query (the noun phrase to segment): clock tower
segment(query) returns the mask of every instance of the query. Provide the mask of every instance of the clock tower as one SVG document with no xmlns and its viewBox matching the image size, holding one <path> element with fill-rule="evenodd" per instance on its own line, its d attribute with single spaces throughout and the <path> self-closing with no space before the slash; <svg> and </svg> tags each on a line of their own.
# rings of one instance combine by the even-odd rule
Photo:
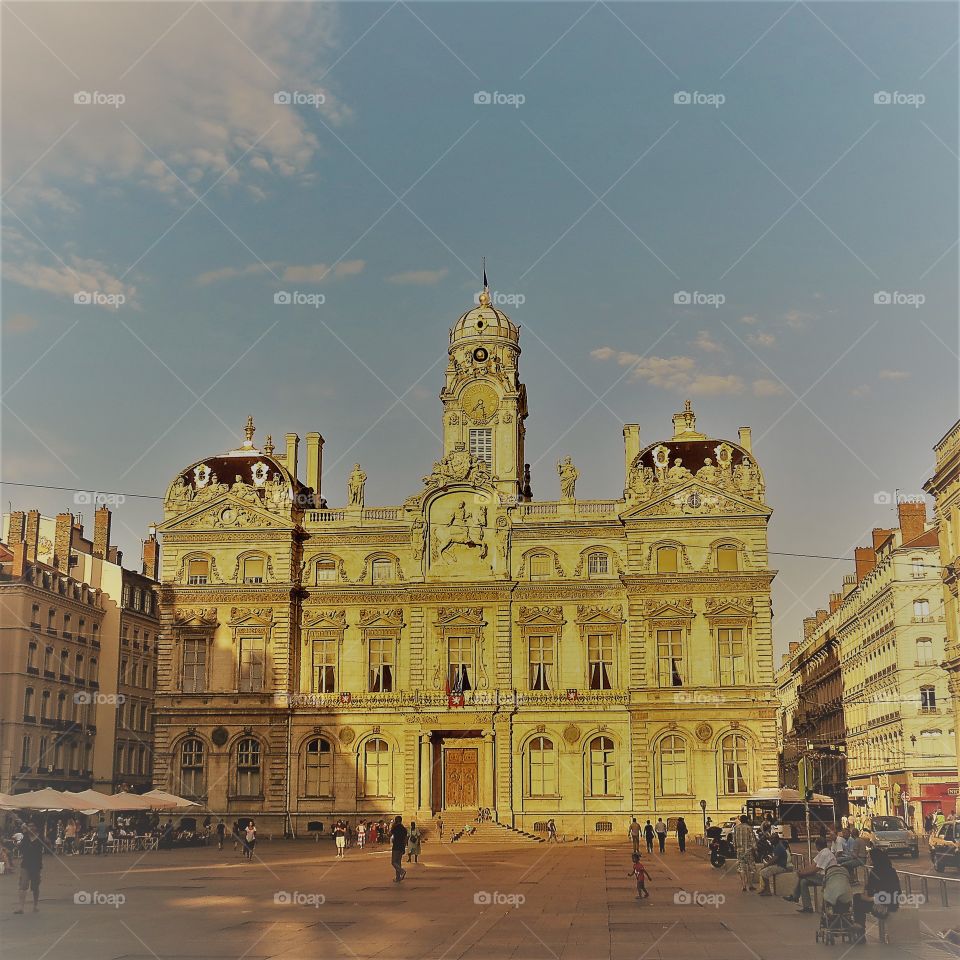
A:
<svg viewBox="0 0 960 960">
<path fill-rule="evenodd" d="M 444 404 L 443 422 L 444 456 L 462 449 L 487 463 L 499 493 L 506 497 L 520 498 L 523 483 L 525 420 L 527 416 L 526 387 L 518 380 L 519 328 L 504 313 L 492 305 L 489 288 L 486 284 L 478 299 L 478 305 L 461 316 L 450 332 L 445 382 L 440 397 Z"/>
</svg>

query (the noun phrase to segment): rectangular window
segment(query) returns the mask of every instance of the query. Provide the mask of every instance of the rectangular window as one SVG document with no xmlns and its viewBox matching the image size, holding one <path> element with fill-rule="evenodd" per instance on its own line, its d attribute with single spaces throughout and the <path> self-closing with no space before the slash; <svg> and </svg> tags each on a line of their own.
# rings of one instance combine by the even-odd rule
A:
<svg viewBox="0 0 960 960">
<path fill-rule="evenodd" d="M 331 693 L 336 691 L 336 662 L 337 640 L 315 640 L 312 645 L 313 667 L 313 692 L 322 693 Z"/>
<path fill-rule="evenodd" d="M 936 690 L 934 686 L 922 686 L 920 689 L 920 704 L 921 710 L 928 711 L 936 710 L 937 705 L 936 694 Z"/>
<path fill-rule="evenodd" d="M 684 669 L 682 642 L 682 631 L 678 629 L 657 630 L 658 681 L 660 686 L 682 686 L 684 682 Z"/>
<path fill-rule="evenodd" d="M 337 565 L 335 561 L 319 561 L 316 566 L 316 583 L 337 581 Z"/>
<path fill-rule="evenodd" d="M 548 691 L 554 689 L 555 681 L 555 636 L 530 636 L 528 641 L 529 645 L 529 686 L 531 690 L 537 690 Z"/>
<path fill-rule="evenodd" d="M 743 633 L 742 628 L 720 628 L 718 632 L 718 639 L 720 674 L 720 682 L 723 686 L 746 684 L 746 666 Z"/>
<path fill-rule="evenodd" d="M 613 636 L 609 634 L 589 634 L 587 639 L 589 683 L 590 689 L 597 690 L 612 689 L 613 663 Z"/>
<path fill-rule="evenodd" d="M 739 552 L 736 546 L 721 546 L 717 548 L 717 571 L 723 571 L 730 572 L 738 570 L 739 562 Z"/>
<path fill-rule="evenodd" d="M 609 573 L 609 559 L 608 554 L 600 552 L 595 552 L 588 555 L 588 575 L 605 575 Z"/>
<path fill-rule="evenodd" d="M 207 585 L 209 578 L 209 561 L 205 559 L 196 559 L 190 561 L 188 565 L 188 572 L 187 581 L 189 585 Z"/>
<path fill-rule="evenodd" d="M 32 742 L 30 736 L 24 736 L 22 742 L 21 765 L 21 770 L 27 770 L 31 768 L 32 750 Z"/>
<path fill-rule="evenodd" d="M 263 582 L 264 578 L 264 559 L 261 557 L 252 557 L 245 560 L 243 566 L 243 582 L 246 584 L 259 584 Z"/>
<path fill-rule="evenodd" d="M 393 688 L 394 657 L 395 641 L 391 639 L 372 639 L 368 641 L 369 647 L 369 692 L 392 692 Z"/>
<path fill-rule="evenodd" d="M 240 692 L 258 692 L 263 690 L 264 686 L 265 664 L 265 641 L 263 637 L 241 637 L 240 642 L 239 687 Z"/>
<path fill-rule="evenodd" d="M 206 641 L 202 639 L 185 639 L 183 650 L 182 685 L 183 692 L 190 693 L 202 692 L 205 688 L 206 654 Z"/>
<path fill-rule="evenodd" d="M 371 571 L 373 583 L 386 582 L 393 579 L 393 573 L 394 565 L 392 560 L 382 559 L 377 559 L 372 562 Z"/>
<path fill-rule="evenodd" d="M 538 554 L 530 557 L 530 580 L 540 580 L 549 579 L 551 574 L 551 559 L 549 555 L 543 554 Z"/>
<path fill-rule="evenodd" d="M 461 693 L 472 689 L 473 671 L 473 637 L 449 637 L 448 642 L 448 678 L 451 691 Z"/>
<path fill-rule="evenodd" d="M 661 573 L 672 572 L 678 572 L 678 551 L 676 547 L 670 546 L 662 547 L 657 550 L 657 571 Z"/>
<path fill-rule="evenodd" d="M 493 465 L 492 460 L 492 429 L 475 429 L 471 428 L 469 432 L 469 451 L 473 457 L 483 461 L 492 469 Z"/>
</svg>

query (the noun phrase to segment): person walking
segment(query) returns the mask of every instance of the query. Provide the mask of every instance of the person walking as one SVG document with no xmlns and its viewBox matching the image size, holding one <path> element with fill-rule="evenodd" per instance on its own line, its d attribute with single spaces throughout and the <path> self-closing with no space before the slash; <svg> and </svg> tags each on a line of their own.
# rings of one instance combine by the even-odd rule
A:
<svg viewBox="0 0 960 960">
<path fill-rule="evenodd" d="M 551 817 L 547 823 L 547 842 L 559 842 L 557 832 L 555 821 Z"/>
<path fill-rule="evenodd" d="M 248 859 L 252 861 L 257 840 L 256 829 L 254 821 L 250 819 L 247 824 L 244 833 L 244 854 Z"/>
<path fill-rule="evenodd" d="M 628 835 L 632 843 L 632 852 L 635 854 L 639 854 L 640 850 L 640 842 L 641 828 L 635 816 L 633 817 L 628 827 Z"/>
<path fill-rule="evenodd" d="M 64 853 L 68 855 L 73 854 L 75 850 L 77 834 L 77 822 L 74 818 L 70 818 L 66 825 L 64 833 Z"/>
<path fill-rule="evenodd" d="M 95 850 L 97 855 L 105 853 L 107 841 L 109 833 L 109 827 L 101 815 L 96 828 L 96 839 Z"/>
<path fill-rule="evenodd" d="M 659 845 L 659 852 L 664 854 L 665 846 L 665 842 L 667 834 L 667 826 L 661 817 L 658 817 L 656 824 L 654 825 L 654 829 Z"/>
<path fill-rule="evenodd" d="M 442 841 L 444 833 L 444 822 L 442 816 L 438 814 L 437 821 L 437 825 L 439 840 Z"/>
<path fill-rule="evenodd" d="M 391 846 L 391 864 L 396 873 L 395 882 L 400 882 L 406 877 L 406 872 L 402 865 L 404 853 L 407 845 L 408 833 L 403 824 L 401 815 L 397 815 L 390 832 Z"/>
<path fill-rule="evenodd" d="M 221 816 L 216 826 L 216 833 L 218 846 L 218 850 L 222 851 L 225 839 L 226 827 L 225 822 Z"/>
<path fill-rule="evenodd" d="M 683 817 L 682 816 L 677 819 L 676 832 L 679 851 L 681 853 L 685 852 L 686 837 L 689 831 Z"/>
<path fill-rule="evenodd" d="M 637 899 L 641 900 L 650 896 L 646 889 L 645 882 L 649 875 L 641 862 L 641 858 L 639 852 L 634 852 L 632 855 L 633 868 L 629 876 L 635 877 L 637 888 Z"/>
<path fill-rule="evenodd" d="M 421 834 L 414 821 L 412 821 L 408 834 L 408 838 L 406 850 L 407 854 L 407 862 L 410 862 L 412 856 L 414 862 L 419 863 L 418 859 L 421 852 Z"/>
<path fill-rule="evenodd" d="M 362 820 L 357 826 L 357 843 L 358 849 L 364 849 L 367 830 L 366 823 Z"/>
<path fill-rule="evenodd" d="M 25 824 L 25 834 L 19 845 L 21 864 L 18 885 L 18 908 L 13 912 L 23 915 L 27 891 L 31 890 L 33 898 L 33 913 L 38 912 L 39 895 L 40 887 L 44 844 L 38 835 L 36 826 L 32 821 Z"/>
<path fill-rule="evenodd" d="M 742 891 L 754 890 L 755 853 L 756 849 L 756 836 L 746 816 L 742 815 L 734 828 L 733 835 L 733 841 L 736 851 L 739 872 L 741 876 Z"/>
<path fill-rule="evenodd" d="M 346 824 L 342 819 L 336 821 L 334 828 L 334 833 L 336 848 L 336 859 L 343 859 L 345 854 L 347 829 Z"/>
<path fill-rule="evenodd" d="M 653 847 L 655 836 L 655 832 L 650 820 L 648 818 L 643 829 L 643 833 L 645 840 L 647 853 L 650 854 L 653 852 Z"/>
</svg>

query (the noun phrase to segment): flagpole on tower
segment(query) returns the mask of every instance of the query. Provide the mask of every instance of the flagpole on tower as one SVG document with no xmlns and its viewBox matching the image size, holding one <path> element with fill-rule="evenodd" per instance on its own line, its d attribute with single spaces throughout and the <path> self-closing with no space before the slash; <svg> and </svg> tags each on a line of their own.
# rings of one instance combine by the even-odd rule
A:
<svg viewBox="0 0 960 960">
<path fill-rule="evenodd" d="M 488 289 L 488 283 L 486 269 L 486 259 L 487 258 L 483 257 L 483 288 L 485 292 L 489 292 Z"/>
</svg>

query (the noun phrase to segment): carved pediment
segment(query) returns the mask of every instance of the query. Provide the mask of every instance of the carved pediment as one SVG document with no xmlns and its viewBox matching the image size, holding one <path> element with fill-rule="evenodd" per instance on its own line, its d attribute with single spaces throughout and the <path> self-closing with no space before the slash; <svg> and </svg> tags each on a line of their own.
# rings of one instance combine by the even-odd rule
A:
<svg viewBox="0 0 960 960">
<path fill-rule="evenodd" d="M 176 530 L 223 530 L 253 528 L 280 528 L 289 525 L 283 523 L 260 507 L 238 499 L 228 492 L 211 504 L 205 504 L 190 514 L 183 514 L 161 528 L 165 532 Z"/>
<path fill-rule="evenodd" d="M 648 517 L 676 517 L 742 515 L 751 514 L 758 515 L 771 514 L 770 509 L 758 503 L 749 501 L 738 495 L 690 477 L 687 482 L 681 484 L 639 506 L 624 513 L 623 520 L 637 519 Z"/>
<path fill-rule="evenodd" d="M 399 627 L 403 626 L 403 608 L 370 608 L 368 609 L 361 609 L 359 623 L 362 628 L 376 625 Z"/>
<path fill-rule="evenodd" d="M 725 617 L 742 618 L 751 618 L 754 614 L 753 600 L 749 597 L 708 597 L 706 601 L 706 616 L 710 618 L 721 618 Z"/>
<path fill-rule="evenodd" d="M 218 618 L 218 612 L 216 607 L 209 608 L 179 608 L 174 610 L 173 618 L 176 625 L 216 626 Z"/>
<path fill-rule="evenodd" d="M 589 605 L 577 605 L 577 622 L 581 624 L 591 623 L 596 624 L 601 623 L 618 625 L 624 623 L 622 607 L 618 604 L 608 605 L 609 606 Z"/>
<path fill-rule="evenodd" d="M 644 605 L 644 616 L 648 619 L 690 619 L 694 617 L 692 597 L 676 600 L 647 600 Z"/>
<path fill-rule="evenodd" d="M 483 611 L 481 607 L 442 607 L 437 610 L 439 624 L 444 625 L 459 623 L 474 625 L 479 625 L 483 623 Z"/>
<path fill-rule="evenodd" d="M 342 609 L 335 610 L 318 610 L 304 611 L 302 621 L 304 628 L 315 627 L 331 627 L 341 629 L 346 629 L 346 611 Z"/>
<path fill-rule="evenodd" d="M 231 610 L 229 624 L 231 626 L 236 626 L 248 624 L 254 624 L 267 626 L 273 623 L 273 609 L 269 607 L 263 608 L 249 608 L 233 607 Z"/>
<path fill-rule="evenodd" d="M 518 622 L 522 625 L 547 624 L 556 626 L 564 624 L 562 606 L 520 606 Z"/>
</svg>

